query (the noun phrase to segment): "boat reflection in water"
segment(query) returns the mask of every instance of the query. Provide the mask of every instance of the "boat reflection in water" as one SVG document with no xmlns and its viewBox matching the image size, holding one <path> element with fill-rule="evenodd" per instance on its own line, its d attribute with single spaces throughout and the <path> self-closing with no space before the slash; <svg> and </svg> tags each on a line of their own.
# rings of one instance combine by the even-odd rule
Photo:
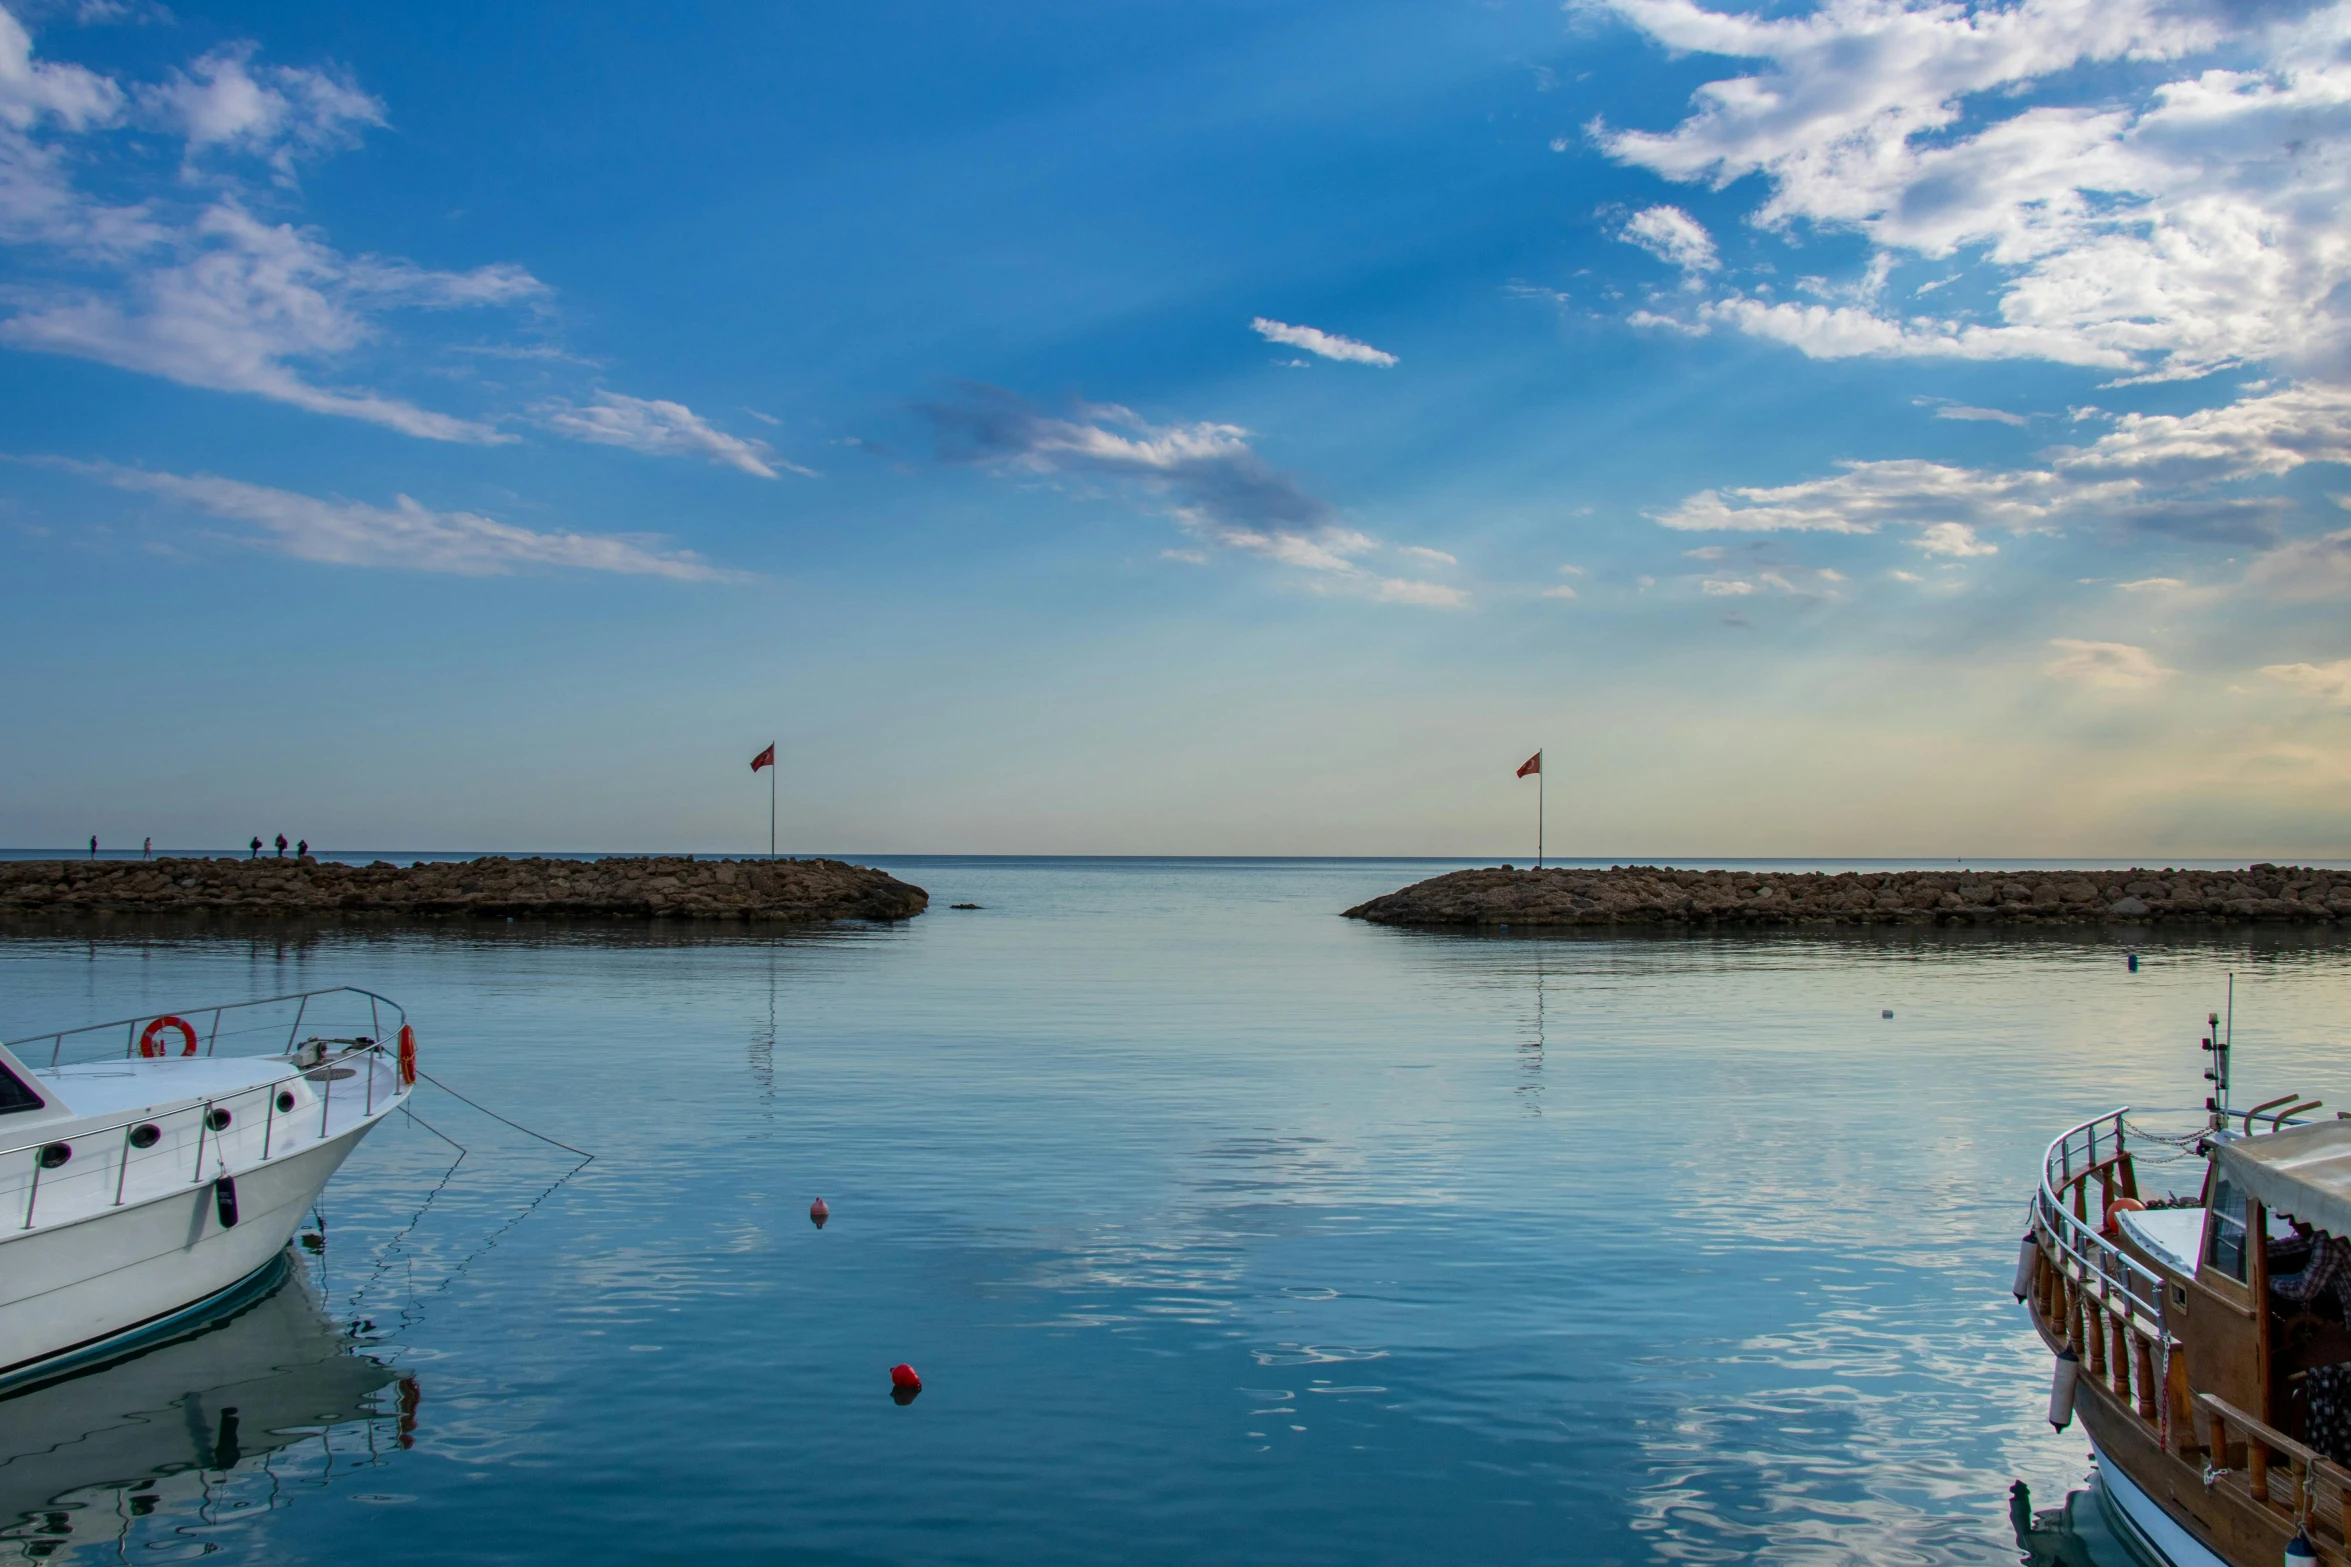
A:
<svg viewBox="0 0 2351 1567">
<path fill-rule="evenodd" d="M 372 1462 L 383 1448 L 409 1445 L 418 1397 L 414 1379 L 363 1353 L 330 1322 L 303 1267 L 288 1253 L 277 1285 L 223 1321 L 109 1366 L 0 1399 L 0 1559 L 57 1561 L 122 1552 L 157 1525 L 180 1535 L 225 1509 L 242 1508 L 241 1517 L 284 1503 L 276 1494 L 290 1464 L 314 1484 Z M 252 1498 L 240 1497 L 250 1475 L 262 1483 Z"/>
<path fill-rule="evenodd" d="M 2035 1512 L 2028 1486 L 2020 1480 L 2011 1485 L 2010 1520 L 2023 1567 L 2146 1567 L 2109 1526 L 2095 1471 L 2087 1487 L 2068 1494 L 2061 1505 Z"/>
</svg>

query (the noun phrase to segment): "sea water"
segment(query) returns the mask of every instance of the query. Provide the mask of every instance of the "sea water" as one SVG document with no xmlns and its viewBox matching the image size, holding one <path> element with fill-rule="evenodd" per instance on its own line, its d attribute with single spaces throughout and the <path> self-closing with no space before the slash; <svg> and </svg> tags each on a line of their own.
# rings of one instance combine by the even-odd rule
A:
<svg viewBox="0 0 2351 1567">
<path fill-rule="evenodd" d="M 1436 868 L 1390 862 L 881 861 L 931 891 L 931 912 L 905 925 L 784 934 L 670 925 L 160 929 L 0 940 L 0 1034 L 346 983 L 405 1003 L 429 1073 L 489 1111 L 594 1155 L 587 1165 L 427 1083 L 331 1184 L 286 1291 L 204 1336 L 0 1407 L 0 1559 L 267 1562 L 2015 1562 L 2012 1486 L 2053 1507 L 2084 1482 L 2086 1442 L 2042 1421 L 2049 1361 L 2007 1288 L 2042 1147 L 2067 1124 L 2123 1103 L 2173 1113 L 2202 1099 L 2200 1036 L 2234 976 L 2238 1101 L 2300 1090 L 2351 1106 L 2351 945 L 2285 928 L 2157 938 L 1894 931 L 1720 935 L 1466 934 L 1370 928 L 1338 911 Z M 2194 1176 L 2149 1145 L 2148 1185 Z M 920 1372 L 919 1397 L 892 1399 L 895 1363 Z"/>
</svg>

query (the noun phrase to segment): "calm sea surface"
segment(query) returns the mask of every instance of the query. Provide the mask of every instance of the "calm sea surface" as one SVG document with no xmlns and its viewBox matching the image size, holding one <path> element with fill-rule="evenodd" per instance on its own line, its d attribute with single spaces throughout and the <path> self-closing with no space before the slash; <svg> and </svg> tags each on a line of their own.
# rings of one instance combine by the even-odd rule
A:
<svg viewBox="0 0 2351 1567">
<path fill-rule="evenodd" d="M 883 860 L 932 892 L 932 912 L 906 926 L 784 936 L 514 925 L 433 931 L 0 940 L 0 1034 L 348 982 L 406 1003 L 429 1071 L 504 1116 L 595 1153 L 585 1166 L 429 1087 L 364 1145 L 323 1200 L 324 1247 L 288 1290 L 205 1336 L 0 1407 L 0 1558 L 232 1562 L 2016 1562 L 2010 1486 L 2054 1507 L 2084 1479 L 2086 1444 L 2041 1422 L 2047 1360 L 2006 1289 L 2041 1146 L 2068 1122 L 2121 1104 L 2180 1107 L 2200 1098 L 2198 1033 L 2235 970 L 2240 1099 L 2303 1089 L 2351 1106 L 2351 945 L 2279 931 L 2148 944 L 2135 975 L 2115 941 L 1942 935 L 1582 938 L 1404 933 L 1338 919 L 1337 910 L 1431 871 L 1424 863 Z M 893 1403 L 887 1368 L 907 1361 L 926 1383 L 918 1400 Z"/>
</svg>

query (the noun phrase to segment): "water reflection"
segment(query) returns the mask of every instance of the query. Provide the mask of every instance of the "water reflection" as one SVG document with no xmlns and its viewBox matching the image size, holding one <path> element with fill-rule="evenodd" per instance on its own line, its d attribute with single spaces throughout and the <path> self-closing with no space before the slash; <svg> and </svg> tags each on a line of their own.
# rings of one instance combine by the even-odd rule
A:
<svg viewBox="0 0 2351 1567">
<path fill-rule="evenodd" d="M 2024 1567 L 2141 1567 L 2138 1559 L 2108 1527 L 2095 1476 L 2091 1488 L 2074 1491 L 2056 1508 L 2034 1511 L 2029 1487 L 2022 1481 L 2013 1482 L 2010 1495 L 2010 1520 Z"/>
<path fill-rule="evenodd" d="M 223 1323 L 103 1369 L 0 1400 L 0 1559 L 58 1562 L 128 1551 L 155 1530 L 181 1535 L 286 1505 L 291 1493 L 375 1463 L 381 1450 L 411 1444 L 420 1397 L 415 1380 L 357 1350 L 327 1317 L 308 1274 L 290 1261 L 283 1285 Z"/>
</svg>

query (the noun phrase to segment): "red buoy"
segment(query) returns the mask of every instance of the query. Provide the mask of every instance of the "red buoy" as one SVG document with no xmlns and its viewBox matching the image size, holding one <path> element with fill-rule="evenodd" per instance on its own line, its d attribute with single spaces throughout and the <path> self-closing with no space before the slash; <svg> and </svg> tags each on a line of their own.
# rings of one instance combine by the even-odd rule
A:
<svg viewBox="0 0 2351 1567">
<path fill-rule="evenodd" d="M 828 1221 L 830 1210 L 823 1198 L 819 1197 L 812 1202 L 809 1211 L 809 1216 L 814 1226 L 821 1230 Z"/>
<path fill-rule="evenodd" d="M 890 1370 L 893 1389 L 919 1391 L 923 1385 L 920 1378 L 911 1365 L 905 1364 L 894 1365 Z"/>
</svg>

